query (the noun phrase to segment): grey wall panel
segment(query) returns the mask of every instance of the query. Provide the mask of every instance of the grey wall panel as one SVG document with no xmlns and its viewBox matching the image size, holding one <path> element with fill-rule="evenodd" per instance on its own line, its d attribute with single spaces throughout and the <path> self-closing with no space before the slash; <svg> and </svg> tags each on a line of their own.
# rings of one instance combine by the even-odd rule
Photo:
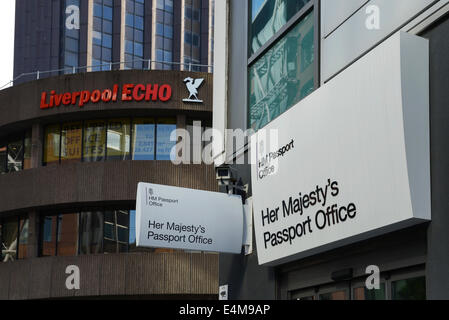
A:
<svg viewBox="0 0 449 320">
<path fill-rule="evenodd" d="M 322 36 L 322 45 L 321 68 L 322 82 L 326 81 L 344 68 L 371 48 L 384 39 L 430 5 L 436 2 L 435 0 L 371 0 L 325 39 Z M 365 24 L 367 19 L 366 7 L 370 5 L 375 5 L 379 7 L 380 17 L 380 28 L 372 30 L 367 29 Z"/>
<path fill-rule="evenodd" d="M 326 37 L 334 30 L 343 22 L 370 0 L 321 0 L 321 24 L 322 36 Z"/>
</svg>

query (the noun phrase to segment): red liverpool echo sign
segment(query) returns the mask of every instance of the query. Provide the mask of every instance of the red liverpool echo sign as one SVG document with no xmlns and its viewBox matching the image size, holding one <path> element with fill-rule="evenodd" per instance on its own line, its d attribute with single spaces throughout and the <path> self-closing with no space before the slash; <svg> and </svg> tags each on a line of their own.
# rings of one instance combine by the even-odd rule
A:
<svg viewBox="0 0 449 320">
<path fill-rule="evenodd" d="M 112 89 L 98 90 L 89 91 L 89 90 L 62 93 L 58 95 L 53 89 L 49 94 L 46 92 L 42 92 L 41 97 L 40 109 L 45 109 L 55 107 L 73 105 L 77 105 L 82 108 L 86 103 L 111 102 L 116 102 L 119 98 L 122 101 L 158 101 L 165 102 L 171 99 L 172 93 L 172 89 L 170 85 L 166 84 L 161 85 L 155 84 L 149 84 L 145 85 L 141 84 L 124 84 L 122 90 L 119 94 L 119 85 L 115 84 Z"/>
</svg>

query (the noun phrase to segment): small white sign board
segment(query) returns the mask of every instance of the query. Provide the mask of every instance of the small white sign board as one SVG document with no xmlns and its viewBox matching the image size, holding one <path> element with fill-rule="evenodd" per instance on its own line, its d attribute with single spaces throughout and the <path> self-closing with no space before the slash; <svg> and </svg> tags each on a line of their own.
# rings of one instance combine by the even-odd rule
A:
<svg viewBox="0 0 449 320">
<path fill-rule="evenodd" d="M 137 247 L 147 247 L 181 249 L 197 251 L 204 251 L 240 254 L 242 249 L 243 229 L 243 207 L 241 197 L 222 193 L 168 186 L 145 183 L 139 183 L 137 192 L 136 209 L 136 237 Z"/>
</svg>

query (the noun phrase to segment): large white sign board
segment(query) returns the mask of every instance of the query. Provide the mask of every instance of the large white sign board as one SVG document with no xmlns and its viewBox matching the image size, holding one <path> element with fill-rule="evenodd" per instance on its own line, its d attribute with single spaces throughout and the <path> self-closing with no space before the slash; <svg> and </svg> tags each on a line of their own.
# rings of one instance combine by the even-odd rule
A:
<svg viewBox="0 0 449 320">
<path fill-rule="evenodd" d="M 256 155 L 257 164 L 252 166 L 252 181 L 255 231 L 259 264 L 276 265 L 418 223 L 430 220 L 430 184 L 428 40 L 403 33 L 398 33 L 275 120 L 252 137 L 252 150 Z M 278 129 L 278 144 L 270 147 L 266 137 L 270 129 Z"/>
<path fill-rule="evenodd" d="M 222 193 L 145 183 L 139 183 L 137 192 L 136 209 L 136 237 L 137 247 L 148 247 L 182 249 L 198 251 L 207 251 L 240 254 L 242 249 L 243 227 L 243 209 L 241 197 Z"/>
</svg>

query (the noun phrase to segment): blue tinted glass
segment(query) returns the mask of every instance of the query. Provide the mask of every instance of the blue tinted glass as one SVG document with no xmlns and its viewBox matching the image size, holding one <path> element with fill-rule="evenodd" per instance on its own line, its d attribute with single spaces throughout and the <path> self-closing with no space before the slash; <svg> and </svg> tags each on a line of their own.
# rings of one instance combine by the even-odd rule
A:
<svg viewBox="0 0 449 320">
<path fill-rule="evenodd" d="M 164 51 L 164 61 L 167 62 L 172 62 L 172 52 L 168 51 Z"/>
<path fill-rule="evenodd" d="M 142 30 L 144 29 L 144 19 L 142 17 L 136 16 L 135 17 L 135 28 Z"/>
<path fill-rule="evenodd" d="M 176 128 L 176 124 L 157 124 L 157 147 L 156 160 L 174 160 L 175 156 L 175 152 L 172 152 L 173 148 L 176 144 L 176 141 L 171 141 L 170 138 L 171 134 Z"/>
<path fill-rule="evenodd" d="M 101 71 L 101 64 L 102 64 L 100 60 L 94 59 L 92 59 L 92 71 Z"/>
<path fill-rule="evenodd" d="M 133 42 L 128 40 L 126 40 L 125 43 L 125 52 L 131 54 L 133 54 Z"/>
<path fill-rule="evenodd" d="M 112 26 L 112 22 L 107 20 L 103 20 L 103 32 L 107 33 L 112 34 L 113 28 Z"/>
<path fill-rule="evenodd" d="M 94 59 L 100 60 L 101 58 L 101 46 L 95 45 L 93 45 L 92 48 L 92 55 Z"/>
<path fill-rule="evenodd" d="M 52 221 L 53 221 L 51 217 L 45 217 L 44 224 L 43 236 L 43 240 L 46 242 L 51 242 L 52 240 Z"/>
<path fill-rule="evenodd" d="M 134 55 L 141 57 L 143 57 L 143 45 L 140 43 L 134 43 Z"/>
<path fill-rule="evenodd" d="M 110 62 L 112 61 L 111 56 L 111 49 L 106 48 L 102 48 L 102 60 L 105 61 Z"/>
<path fill-rule="evenodd" d="M 102 43 L 102 33 L 97 31 L 93 31 L 92 34 L 92 38 L 94 46 L 95 45 L 101 45 Z"/>
<path fill-rule="evenodd" d="M 133 150 L 133 160 L 154 160 L 154 153 L 155 133 L 154 135 L 155 128 L 155 124 L 137 124 L 134 126 L 134 130 L 135 140 Z"/>
<path fill-rule="evenodd" d="M 136 15 L 143 16 L 144 14 L 144 8 L 143 4 L 136 3 L 135 8 L 135 13 Z"/>
<path fill-rule="evenodd" d="M 192 36 L 190 32 L 185 32 L 185 36 L 184 41 L 189 44 L 193 43 L 192 42 Z"/>
<path fill-rule="evenodd" d="M 125 23 L 128 27 L 129 26 L 133 27 L 134 25 L 134 15 L 127 13 L 125 19 Z"/>
<path fill-rule="evenodd" d="M 68 50 L 76 52 L 78 51 L 78 40 L 77 40 L 70 38 L 66 38 L 65 42 L 65 46 L 66 50 Z"/>
<path fill-rule="evenodd" d="M 131 210 L 130 212 L 129 231 L 129 243 L 130 245 L 135 243 L 136 241 L 136 212 L 135 210 Z"/>
<path fill-rule="evenodd" d="M 103 7 L 103 18 L 110 20 L 112 20 L 113 15 L 113 11 L 112 7 L 104 6 Z"/>
<path fill-rule="evenodd" d="M 93 15 L 97 17 L 102 17 L 102 6 L 96 3 L 94 3 L 93 8 Z"/>
<path fill-rule="evenodd" d="M 108 48 L 112 48 L 112 36 L 107 34 L 103 34 L 102 44 L 103 46 Z"/>
<path fill-rule="evenodd" d="M 67 37 L 69 37 L 77 39 L 79 38 L 79 30 L 75 29 L 68 30 L 70 29 L 65 28 L 65 32 Z"/>
<path fill-rule="evenodd" d="M 65 52 L 65 65 L 68 66 L 77 67 L 78 65 L 78 54 L 73 53 L 69 52 Z"/>
<path fill-rule="evenodd" d="M 143 32 L 139 30 L 135 30 L 134 35 L 134 40 L 139 42 L 143 42 Z"/>
<path fill-rule="evenodd" d="M 157 23 L 156 24 L 156 34 L 159 35 L 163 36 L 164 34 L 164 28 L 163 24 Z"/>
<path fill-rule="evenodd" d="M 173 39 L 173 28 L 172 26 L 164 25 L 164 36 L 171 39 L 172 37 Z"/>
</svg>

